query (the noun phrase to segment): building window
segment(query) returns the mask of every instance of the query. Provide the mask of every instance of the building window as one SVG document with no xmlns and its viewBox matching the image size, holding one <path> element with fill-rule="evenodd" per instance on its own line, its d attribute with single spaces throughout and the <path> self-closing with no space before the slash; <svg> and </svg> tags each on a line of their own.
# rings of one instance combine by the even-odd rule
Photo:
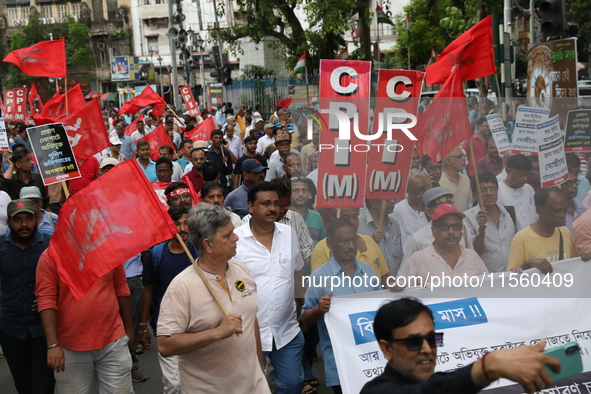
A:
<svg viewBox="0 0 591 394">
<path fill-rule="evenodd" d="M 71 15 L 77 20 L 79 20 L 80 16 L 80 4 L 78 3 L 74 4 L 72 4 L 72 8 Z"/>
<path fill-rule="evenodd" d="M 109 20 L 113 20 L 116 19 L 117 15 L 117 0 L 107 0 L 107 4 L 108 18 Z"/>
<path fill-rule="evenodd" d="M 53 18 L 52 6 L 50 5 L 46 5 L 48 6 L 42 6 L 41 9 L 41 18 Z"/>
<path fill-rule="evenodd" d="M 92 3 L 92 11 L 93 21 L 98 22 L 102 22 L 104 19 L 103 4 L 102 0 L 93 0 Z"/>
<path fill-rule="evenodd" d="M 69 14 L 68 5 L 66 4 L 62 5 L 57 5 L 57 16 L 59 20 L 60 23 L 64 23 L 65 21 L 65 16 Z"/>
<path fill-rule="evenodd" d="M 153 37 L 146 37 L 146 39 L 147 41 L 148 55 L 150 50 L 154 52 L 155 53 L 159 53 L 158 38 L 159 37 L 155 36 Z"/>
<path fill-rule="evenodd" d="M 16 26 L 17 24 L 21 24 L 19 22 L 18 14 L 18 10 L 15 6 L 14 8 L 10 7 L 12 8 L 7 8 L 8 18 L 8 22 L 9 26 Z"/>
<path fill-rule="evenodd" d="M 28 20 L 30 16 L 30 8 L 27 6 L 21 8 L 21 19 L 24 20 Z"/>
</svg>

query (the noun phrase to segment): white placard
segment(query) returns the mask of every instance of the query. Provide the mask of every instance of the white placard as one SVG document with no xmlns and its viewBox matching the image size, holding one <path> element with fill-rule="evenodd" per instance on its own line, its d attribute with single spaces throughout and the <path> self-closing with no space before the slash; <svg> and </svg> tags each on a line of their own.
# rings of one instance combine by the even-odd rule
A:
<svg viewBox="0 0 591 394">
<path fill-rule="evenodd" d="M 515 128 L 512 139 L 511 154 L 536 155 L 538 154 L 538 146 L 536 125 L 545 122 L 548 118 L 550 111 L 547 109 L 534 108 L 521 106 L 517 109 Z"/>
<path fill-rule="evenodd" d="M 508 137 L 507 131 L 503 121 L 499 114 L 494 114 L 488 115 L 486 117 L 493 138 L 497 147 L 499 155 L 503 156 L 507 151 L 511 150 L 511 143 Z"/>
</svg>

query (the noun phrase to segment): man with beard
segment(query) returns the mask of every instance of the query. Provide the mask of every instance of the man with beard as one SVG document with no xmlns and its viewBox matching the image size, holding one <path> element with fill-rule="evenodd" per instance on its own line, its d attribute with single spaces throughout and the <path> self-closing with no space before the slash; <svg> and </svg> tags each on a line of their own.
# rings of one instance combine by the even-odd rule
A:
<svg viewBox="0 0 591 394">
<path fill-rule="evenodd" d="M 244 155 L 238 159 L 234 167 L 234 182 L 233 180 L 234 189 L 237 189 L 240 185 L 243 170 L 242 169 L 243 162 L 249 159 L 254 159 L 261 163 L 262 167 L 267 167 L 267 161 L 265 157 L 261 155 L 256 152 L 257 142 L 256 138 L 251 136 L 247 136 L 244 140 L 244 144 L 245 150 Z"/>
<path fill-rule="evenodd" d="M 54 393 L 53 371 L 47 366 L 47 345 L 41 321 L 37 309 L 37 303 L 35 295 L 35 283 L 37 264 L 40 256 L 49 244 L 50 236 L 38 231 L 37 209 L 32 201 L 24 199 L 10 201 L 7 207 L 7 224 L 10 230 L 8 234 L 0 235 L 0 286 L 2 290 L 0 297 L 2 312 L 0 316 L 0 341 L 18 393 Z"/>
<path fill-rule="evenodd" d="M 285 159 L 285 163 L 283 167 L 284 173 L 285 171 L 284 179 L 289 182 L 293 178 L 302 177 L 302 164 L 301 159 L 299 154 L 294 153 L 290 153 Z"/>
<path fill-rule="evenodd" d="M 470 187 L 470 181 L 468 177 L 461 173 L 466 167 L 466 153 L 456 146 L 442 161 L 443 167 L 443 172 L 439 184 L 448 191 L 453 194 L 454 205 L 459 211 L 463 212 L 467 210 L 471 198 Z"/>
<path fill-rule="evenodd" d="M 202 175 L 202 167 L 206 160 L 206 155 L 203 149 L 196 148 L 191 151 L 191 163 L 193 164 L 193 168 L 191 171 L 181 178 L 181 181 L 186 183 L 191 182 L 196 193 L 199 193 L 203 184 L 205 181 Z"/>
<path fill-rule="evenodd" d="M 475 123 L 476 133 L 471 136 L 470 139 L 463 143 L 462 147 L 465 152 L 470 152 L 469 142 L 472 140 L 472 144 L 475 162 L 472 162 L 472 157 L 468 154 L 468 161 L 467 172 L 469 176 L 473 176 L 475 167 L 480 160 L 487 155 L 487 149 L 485 143 L 491 136 L 490 128 L 487 120 L 484 116 L 477 119 Z"/>
<path fill-rule="evenodd" d="M 503 158 L 499 155 L 496 143 L 493 138 L 485 140 L 485 145 L 487 149 L 488 154 L 482 158 L 477 162 L 477 168 L 479 172 L 490 172 L 497 176 L 502 172 L 504 167 Z"/>
<path fill-rule="evenodd" d="M 327 243 L 332 255 L 331 259 L 314 271 L 309 279 L 305 297 L 305 303 L 302 309 L 301 319 L 305 324 L 310 325 L 318 323 L 318 328 L 324 361 L 326 380 L 326 385 L 333 388 L 334 393 L 342 393 L 334 355 L 324 316 L 330 309 L 332 295 L 340 296 L 381 290 L 380 280 L 370 265 L 356 259 L 358 248 L 358 237 L 356 228 L 348 219 L 340 218 L 331 221 L 328 226 L 327 235 Z M 346 275 L 351 279 L 358 277 L 364 278 L 362 286 L 351 286 L 352 280 L 346 280 Z M 331 286 L 333 276 L 339 278 L 339 285 Z"/>
<path fill-rule="evenodd" d="M 191 192 L 189 188 L 186 183 L 182 182 L 173 182 L 165 189 L 164 193 L 167 199 L 167 203 L 170 207 L 179 206 L 179 205 L 190 209 L 193 204 Z"/>
<path fill-rule="evenodd" d="M 264 180 L 265 174 L 267 167 L 263 165 L 257 159 L 247 159 L 242 164 L 243 178 L 244 180 L 242 185 L 229 193 L 225 201 L 224 206 L 230 208 L 235 213 L 239 215 L 241 219 L 248 214 L 248 204 L 247 197 L 249 188 L 256 183 Z"/>
<path fill-rule="evenodd" d="M 146 350 L 151 350 L 151 336 L 148 328 L 148 324 L 156 331 L 161 301 L 170 283 L 178 274 L 191 265 L 191 261 L 186 254 L 183 247 L 176 236 L 170 240 L 154 246 L 143 263 L 143 277 L 144 288 L 140 322 L 139 340 Z M 177 356 L 164 357 L 158 352 L 158 358 L 162 372 L 163 392 L 169 394 L 180 394 L 181 390 Z M 177 228 L 180 236 L 195 260 L 200 256 L 189 239 L 188 226 L 188 208 L 183 206 L 174 206 L 169 209 L 168 213 Z M 152 320 L 147 320 L 150 315 Z"/>
<path fill-rule="evenodd" d="M 431 246 L 413 254 L 401 267 L 397 277 L 420 277 L 416 283 L 407 281 L 406 286 L 425 286 L 430 276 L 447 276 L 451 277 L 467 275 L 476 276 L 489 273 L 483 261 L 474 250 L 464 248 L 461 243 L 463 224 L 462 219 L 466 216 L 450 204 L 443 204 L 435 209 L 432 219 L 432 229 L 435 240 Z"/>
<path fill-rule="evenodd" d="M 512 241 L 509 255 L 508 270 L 521 267 L 525 270 L 531 268 L 537 268 L 545 274 L 553 272 L 551 262 L 572 258 L 577 256 L 572 235 L 566 226 L 566 210 L 568 206 L 567 198 L 562 190 L 555 187 L 541 188 L 534 196 L 535 206 L 538 220 L 524 228 L 516 234 Z"/>
<path fill-rule="evenodd" d="M 18 199 L 22 188 L 28 186 L 37 186 L 45 198 L 45 188 L 40 174 L 33 172 L 34 164 L 30 154 L 24 149 L 22 149 L 13 153 L 8 170 L 3 174 L 5 175 L 0 174 L 0 185 L 4 186 L 11 199 Z"/>
</svg>

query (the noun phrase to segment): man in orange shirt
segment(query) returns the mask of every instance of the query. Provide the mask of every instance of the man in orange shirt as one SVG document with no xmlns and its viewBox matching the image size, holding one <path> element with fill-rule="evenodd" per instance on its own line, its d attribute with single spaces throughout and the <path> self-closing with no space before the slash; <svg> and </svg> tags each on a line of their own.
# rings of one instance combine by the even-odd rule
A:
<svg viewBox="0 0 591 394">
<path fill-rule="evenodd" d="M 123 265 L 118 266 L 97 280 L 85 296 L 76 301 L 69 288 L 59 277 L 56 266 L 46 251 L 41 256 L 38 264 L 35 292 L 48 347 L 47 363 L 55 372 L 56 385 L 59 392 L 70 393 L 91 393 L 97 389 L 92 385 L 96 374 L 100 392 L 125 393 L 133 393 L 131 374 L 132 362 L 128 347 L 133 341 L 133 329 L 129 296 L 130 294 Z"/>
</svg>

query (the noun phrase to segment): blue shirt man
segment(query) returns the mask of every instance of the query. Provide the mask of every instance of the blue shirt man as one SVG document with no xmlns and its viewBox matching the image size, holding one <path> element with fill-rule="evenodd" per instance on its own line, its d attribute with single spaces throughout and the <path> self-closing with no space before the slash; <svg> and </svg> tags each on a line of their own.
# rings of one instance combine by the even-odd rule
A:
<svg viewBox="0 0 591 394">
<path fill-rule="evenodd" d="M 325 366 L 326 385 L 330 387 L 340 386 L 333 350 L 324 319 L 324 314 L 330 310 L 330 295 L 337 296 L 348 295 L 381 290 L 380 280 L 370 265 L 355 259 L 357 252 L 357 229 L 349 220 L 340 218 L 330 222 L 327 231 L 327 244 L 332 253 L 331 259 L 314 271 L 306 282 L 307 286 L 304 305 L 302 309 L 302 318 L 305 324 L 309 325 L 317 323 Z M 334 276 L 341 280 L 333 279 Z"/>
<path fill-rule="evenodd" d="M 242 168 L 243 184 L 227 195 L 224 206 L 228 207 L 242 219 L 249 214 L 248 205 L 248 191 L 250 187 L 256 183 L 264 180 L 267 167 L 261 164 L 261 162 L 255 158 L 250 158 L 243 161 Z"/>
<path fill-rule="evenodd" d="M 136 150 L 136 146 L 130 136 L 125 135 L 125 129 L 124 124 L 120 122 L 115 126 L 115 130 L 118 137 L 121 142 L 121 147 L 120 152 L 125 158 L 125 160 L 132 158 L 133 154 Z"/>
<path fill-rule="evenodd" d="M 18 392 L 54 392 L 53 372 L 47 365 L 47 345 L 39 314 L 36 309 L 36 299 L 35 292 L 37 264 L 41 254 L 46 250 L 49 244 L 50 236 L 38 231 L 37 207 L 30 199 L 12 200 L 7 207 L 7 223 L 11 233 L 0 235 L 0 280 L 2 291 L 0 302 L 2 312 L 0 318 L 0 341 L 3 347 L 4 354 L 8 361 L 16 388 Z"/>
</svg>

